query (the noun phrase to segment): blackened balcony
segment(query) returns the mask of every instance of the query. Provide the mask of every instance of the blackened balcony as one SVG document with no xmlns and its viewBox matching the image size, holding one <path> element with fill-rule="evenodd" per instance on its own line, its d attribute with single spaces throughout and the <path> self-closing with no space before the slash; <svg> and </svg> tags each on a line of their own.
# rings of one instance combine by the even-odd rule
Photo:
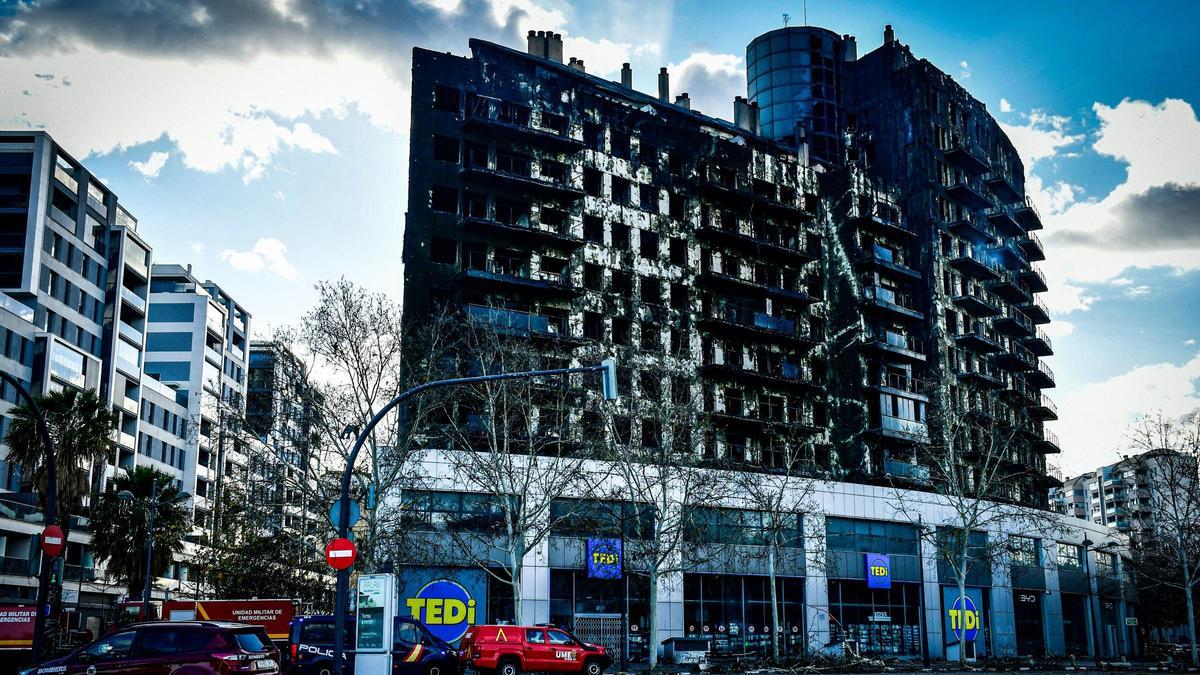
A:
<svg viewBox="0 0 1200 675">
<path fill-rule="evenodd" d="M 954 182 L 944 186 L 945 192 L 953 199 L 963 206 L 969 209 L 982 210 L 992 205 L 991 201 L 987 196 L 981 183 L 974 179 L 965 175 L 958 177 Z"/>
<path fill-rule="evenodd" d="M 1035 328 L 1031 320 L 1023 313 L 1014 307 L 1010 306 L 1005 309 L 1004 315 L 993 318 L 992 326 L 998 332 L 1007 336 L 1017 338 L 1025 338 L 1033 335 Z"/>
<path fill-rule="evenodd" d="M 870 268 L 890 272 L 916 280 L 922 279 L 922 273 L 905 265 L 899 257 L 889 249 L 881 247 L 875 247 L 859 256 L 856 262 Z"/>
<path fill-rule="evenodd" d="M 799 240 L 786 241 L 779 237 L 774 237 L 764 234 L 744 234 L 735 227 L 726 227 L 712 219 L 701 223 L 696 235 L 702 240 L 733 246 L 749 254 L 786 262 L 801 263 L 809 262 L 819 259 L 820 251 L 807 249 Z"/>
<path fill-rule="evenodd" d="M 1051 322 L 1048 307 L 1040 298 L 1035 297 L 1029 302 L 1019 304 L 1015 306 L 1024 313 L 1036 324 L 1043 324 Z"/>
<path fill-rule="evenodd" d="M 1033 261 L 1041 261 L 1046 259 L 1043 246 L 1039 237 L 1033 232 L 1028 232 L 1026 235 L 1017 240 L 1018 244 L 1026 254 L 1028 260 Z"/>
<path fill-rule="evenodd" d="M 1003 268 L 1009 271 L 1019 270 L 1027 267 L 1029 263 L 1023 249 L 1013 240 L 1008 240 L 992 248 L 993 256 Z"/>
<path fill-rule="evenodd" d="M 1036 444 L 1039 450 L 1044 454 L 1056 454 L 1061 453 L 1061 448 L 1056 434 L 1043 428 L 1041 438 L 1037 439 Z"/>
<path fill-rule="evenodd" d="M 890 393 L 902 395 L 907 398 L 923 401 L 928 401 L 928 395 L 921 388 L 920 382 L 916 379 L 902 373 L 884 371 L 880 373 L 878 379 L 867 387 L 873 389 L 884 390 Z"/>
<path fill-rule="evenodd" d="M 873 433 L 886 438 L 913 443 L 925 442 L 928 438 L 927 425 L 923 422 L 887 415 L 878 415 L 878 426 L 871 429 Z"/>
<path fill-rule="evenodd" d="M 995 316 L 1001 313 L 1000 309 L 985 292 L 977 288 L 965 288 L 958 294 L 951 296 L 951 302 L 966 312 L 978 318 Z"/>
<path fill-rule="evenodd" d="M 1038 361 L 1036 369 L 1030 372 L 1027 376 L 1027 381 L 1033 386 L 1039 389 L 1046 389 L 1055 387 L 1054 373 L 1046 363 L 1042 361 Z"/>
<path fill-rule="evenodd" d="M 901 218 L 899 210 L 886 204 L 877 202 L 867 210 L 861 211 L 850 219 L 856 227 L 875 233 L 906 239 L 914 238 L 916 234 L 909 224 Z"/>
<path fill-rule="evenodd" d="M 1053 355 L 1052 341 L 1042 328 L 1036 328 L 1033 334 L 1025 340 L 1025 346 L 1030 349 L 1033 353 L 1040 357 L 1045 357 Z"/>
<path fill-rule="evenodd" d="M 952 147 L 943 151 L 943 156 L 960 168 L 976 176 L 982 175 L 990 171 L 991 165 L 986 152 L 979 145 L 965 137 L 960 137 L 952 140 Z"/>
<path fill-rule="evenodd" d="M 1000 351 L 1002 347 L 998 341 L 986 331 L 982 325 L 976 325 L 973 329 L 953 336 L 954 342 L 959 346 L 969 349 L 978 353 L 991 353 Z"/>
<path fill-rule="evenodd" d="M 456 281 L 460 286 L 486 291 L 513 291 L 545 296 L 571 298 L 579 296 L 582 291 L 570 283 L 570 279 L 565 275 L 544 273 L 540 275 L 531 275 L 525 270 L 489 265 L 487 269 L 467 269 L 457 274 Z"/>
<path fill-rule="evenodd" d="M 564 200 L 575 200 L 584 196 L 584 191 L 564 181 L 531 176 L 532 174 L 516 168 L 509 170 L 496 169 L 479 165 L 463 167 L 459 173 L 463 179 L 470 182 L 490 186 L 497 189 L 509 190 L 523 195 Z"/>
<path fill-rule="evenodd" d="M 571 234 L 565 223 L 558 226 L 544 224 L 532 225 L 527 218 L 512 222 L 504 222 L 488 218 L 472 217 L 463 217 L 460 221 L 460 226 L 464 231 L 475 232 L 503 238 L 513 243 L 524 244 L 530 247 L 548 244 L 574 249 L 584 245 L 584 239 Z"/>
<path fill-rule="evenodd" d="M 931 477 L 929 468 L 914 463 L 887 458 L 883 462 L 883 470 L 887 477 L 918 485 L 931 485 Z"/>
<path fill-rule="evenodd" d="M 1029 407 L 1029 413 L 1034 419 L 1041 420 L 1058 420 L 1058 415 L 1057 406 L 1047 395 L 1041 394 L 1037 403 Z"/>
<path fill-rule="evenodd" d="M 1011 303 L 1018 302 L 1024 302 L 1029 300 L 1029 294 L 1021 284 L 1020 279 L 1017 272 L 1011 271 L 1006 271 L 996 280 L 988 283 L 988 287 L 991 292 L 1006 301 Z"/>
<path fill-rule="evenodd" d="M 863 300 L 869 308 L 877 309 L 898 318 L 919 320 L 924 318 L 924 314 L 915 309 L 915 303 L 911 295 L 892 289 L 874 285 L 863 287 Z"/>
<path fill-rule="evenodd" d="M 699 188 L 702 194 L 715 202 L 724 204 L 741 209 L 748 208 L 753 201 L 754 197 L 748 187 L 738 180 L 734 170 L 722 168 L 715 170 L 702 168 Z"/>
<path fill-rule="evenodd" d="M 778 197 L 774 189 L 759 189 L 758 185 L 762 181 L 755 181 L 755 187 L 751 195 L 757 208 L 761 208 L 770 213 L 784 217 L 807 219 L 814 217 L 812 213 L 793 200 L 783 200 Z"/>
<path fill-rule="evenodd" d="M 499 334 L 516 337 L 525 337 L 533 339 L 575 341 L 565 331 L 563 326 L 551 321 L 548 317 L 528 312 L 472 304 L 468 304 L 463 308 L 471 320 L 488 326 Z"/>
<path fill-rule="evenodd" d="M 982 177 L 983 181 L 1000 200 L 1006 203 L 1011 203 L 1020 201 L 1022 196 L 1018 189 L 1014 180 L 1008 173 L 1002 170 L 995 170 Z"/>
<path fill-rule="evenodd" d="M 926 356 L 923 352 L 923 345 L 916 337 L 889 330 L 875 328 L 868 331 L 865 337 L 865 346 L 872 349 L 912 362 L 926 362 Z"/>
<path fill-rule="evenodd" d="M 707 357 L 700 369 L 702 375 L 711 378 L 736 381 L 751 384 L 792 390 L 813 391 L 822 389 L 822 386 L 809 378 L 797 362 L 789 361 L 780 361 L 772 363 L 760 363 L 751 368 L 744 368 L 739 364 L 717 363 L 711 357 Z"/>
<path fill-rule="evenodd" d="M 771 316 L 762 312 L 731 306 L 725 306 L 717 310 L 715 317 L 704 318 L 699 321 L 700 328 L 714 334 L 743 338 L 757 338 L 767 341 L 807 347 L 815 346 L 820 340 L 812 336 L 798 331 L 797 323 L 790 319 Z"/>
<path fill-rule="evenodd" d="M 995 242 L 996 238 L 994 229 L 988 221 L 967 211 L 958 219 L 948 223 L 949 230 L 958 236 L 976 244 L 989 243 Z"/>
<path fill-rule="evenodd" d="M 1010 237 L 1023 235 L 1025 231 L 1017 219 L 1015 212 L 1012 207 L 1005 205 L 999 205 L 986 209 L 985 214 L 991 224 L 995 227 L 997 232 L 1003 236 Z"/>
<path fill-rule="evenodd" d="M 1037 365 L 1037 359 L 1029 350 L 1019 344 L 1013 343 L 1008 350 L 997 353 L 992 356 L 993 362 L 999 368 L 1012 372 L 1024 372 L 1036 369 Z"/>
<path fill-rule="evenodd" d="M 1033 264 L 1028 267 L 1019 270 L 1018 275 L 1020 279 L 1032 293 L 1039 293 L 1048 291 L 1048 283 L 1046 278 L 1039 268 Z"/>
<path fill-rule="evenodd" d="M 486 134 L 489 140 L 498 139 L 551 149 L 560 152 L 569 152 L 582 149 L 585 144 L 581 139 L 573 138 L 567 134 L 535 127 L 499 115 L 495 105 L 488 105 L 469 110 L 462 121 L 464 130 Z M 564 125 L 564 133 L 570 126 Z"/>
<path fill-rule="evenodd" d="M 974 278 L 986 281 L 993 281 L 999 279 L 1002 271 L 995 261 L 990 257 L 986 248 L 963 246 L 956 254 L 952 253 L 949 261 L 949 265 L 960 272 Z"/>
<path fill-rule="evenodd" d="M 709 270 L 702 272 L 697 278 L 697 282 L 704 286 L 718 289 L 722 288 L 739 292 L 749 292 L 778 299 L 804 304 L 811 304 L 819 301 L 802 291 L 796 291 L 740 278 L 732 275 Z"/>
<path fill-rule="evenodd" d="M 1038 390 L 1027 383 L 1024 378 L 1015 375 L 1010 377 L 1008 384 L 1005 387 L 1003 393 L 1010 399 L 1015 401 L 1019 404 L 1027 406 L 1031 406 L 1037 404 L 1040 399 L 1041 394 Z"/>
<path fill-rule="evenodd" d="M 994 389 L 1001 389 L 1005 387 L 1005 383 L 1001 375 L 988 368 L 981 367 L 980 369 L 969 371 L 962 371 L 957 374 L 958 379 L 962 382 L 977 386 Z"/>
<path fill-rule="evenodd" d="M 1023 203 L 1016 207 L 1015 212 L 1018 220 L 1024 227 L 1027 231 L 1041 229 L 1043 226 L 1038 210 L 1030 198 L 1026 196 Z"/>
<path fill-rule="evenodd" d="M 746 431 L 759 432 L 770 429 L 785 429 L 795 432 L 807 434 L 816 434 L 822 432 L 824 428 L 814 425 L 808 420 L 799 419 L 793 420 L 785 419 L 781 410 L 761 409 L 755 414 L 743 409 L 727 409 L 726 410 L 705 412 L 704 416 L 715 424 L 725 428 L 738 429 Z"/>
</svg>

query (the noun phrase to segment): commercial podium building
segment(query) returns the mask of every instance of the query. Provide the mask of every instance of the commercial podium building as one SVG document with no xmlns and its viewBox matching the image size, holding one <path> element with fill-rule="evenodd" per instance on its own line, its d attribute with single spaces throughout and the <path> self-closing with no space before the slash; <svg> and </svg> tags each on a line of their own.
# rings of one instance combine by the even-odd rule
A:
<svg viewBox="0 0 1200 675">
<path fill-rule="evenodd" d="M 805 26 L 756 37 L 747 50 L 749 97 L 733 101 L 732 122 L 693 110 L 687 92 L 672 97 L 667 69 L 659 71 L 657 96 L 636 92 L 627 66 L 618 83 L 591 76 L 576 58 L 564 64 L 560 36 L 531 31 L 525 52 L 473 39 L 470 58 L 414 49 L 409 201 L 405 233 L 405 312 L 410 322 L 448 311 L 464 323 L 525 341 L 548 364 L 590 364 L 615 355 L 623 397 L 694 401 L 694 432 L 668 440 L 653 420 L 626 417 L 609 430 L 594 428 L 593 396 L 581 394 L 575 405 L 536 413 L 572 434 L 610 434 L 615 443 L 667 444 L 705 460 L 714 472 L 767 473 L 799 467 L 814 481 L 813 507 L 800 513 L 778 569 L 781 624 L 790 649 L 823 649 L 853 641 L 866 654 L 941 658 L 959 648 L 948 630 L 950 611 L 968 602 L 983 622 L 975 647 L 979 655 L 1131 653 L 1137 638 L 1124 620 L 1134 614 L 1115 540 L 1106 528 L 1079 523 L 1050 537 L 1000 529 L 977 536 L 1007 539 L 1013 556 L 975 572 L 965 601 L 952 594 L 949 577 L 916 529 L 949 523 L 948 509 L 919 450 L 939 406 L 991 401 L 979 410 L 1020 433 L 1006 464 L 1014 479 L 999 500 L 1044 511 L 1048 487 L 1059 484 L 1045 458 L 1059 449 L 1045 422 L 1057 416 L 1043 390 L 1054 386 L 1044 303 L 1038 213 L 1025 196 L 1020 158 L 981 102 L 886 31 L 884 45 L 859 58 L 854 38 Z M 546 541 L 526 554 L 522 583 L 522 619 L 567 624 L 605 639 L 624 634 L 634 657 L 645 653 L 650 597 L 644 575 L 601 580 L 587 574 L 582 555 L 589 540 L 620 535 L 637 504 L 596 504 L 591 518 L 561 518 Z M 763 649 L 767 642 L 770 592 L 763 563 L 732 555 L 711 557 L 663 580 L 656 615 L 661 635 L 710 637 L 718 652 Z M 446 454 L 476 450 L 438 445 L 423 460 L 433 482 L 405 492 L 406 522 L 417 531 L 470 527 L 490 507 L 451 473 Z M 514 616 L 507 589 L 465 558 L 406 568 L 404 593 L 418 593 L 432 578 L 456 579 L 489 622 Z M 736 552 L 754 546 L 763 518 L 732 492 L 691 516 L 705 524 L 694 543 Z M 868 587 L 866 553 L 888 556 L 890 589 Z"/>
</svg>

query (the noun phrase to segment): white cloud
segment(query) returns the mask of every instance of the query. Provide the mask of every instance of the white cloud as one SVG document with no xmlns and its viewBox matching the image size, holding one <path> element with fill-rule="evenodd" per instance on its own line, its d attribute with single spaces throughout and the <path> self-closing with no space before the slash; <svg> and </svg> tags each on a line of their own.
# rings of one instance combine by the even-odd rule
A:
<svg viewBox="0 0 1200 675">
<path fill-rule="evenodd" d="M 170 153 L 157 151 L 152 153 L 146 161 L 130 161 L 129 166 L 144 177 L 149 178 L 153 178 L 157 177 L 165 165 Z"/>
<path fill-rule="evenodd" d="M 192 240 L 194 241 L 187 241 L 186 244 L 191 252 L 196 255 L 201 255 L 205 250 L 205 244 L 202 242 Z"/>
<path fill-rule="evenodd" d="M 1127 277 L 1116 277 L 1109 281 L 1110 284 L 1116 286 L 1130 286 L 1133 284 L 1133 280 Z"/>
<path fill-rule="evenodd" d="M 232 268 L 241 271 L 255 273 L 265 270 L 284 279 L 294 281 L 301 277 L 299 271 L 286 260 L 286 245 L 277 238 L 259 238 L 251 249 L 247 251 L 224 250 L 218 255 L 221 259 L 229 263 Z"/>
<path fill-rule="evenodd" d="M 583 37 L 564 36 L 564 55 L 569 61 L 569 56 L 583 59 L 587 73 L 604 76 L 613 76 L 619 74 L 622 64 L 646 57 L 657 56 L 662 49 L 658 43 L 631 44 L 622 42 L 618 43 L 607 39 L 593 40 Z"/>
<path fill-rule="evenodd" d="M 1126 288 L 1124 295 L 1129 298 L 1140 298 L 1149 295 L 1151 291 L 1151 287 L 1146 285 L 1139 285 Z"/>
<path fill-rule="evenodd" d="M 679 63 L 673 63 L 667 66 L 671 77 L 672 101 L 678 93 L 688 92 L 692 102 L 692 108 L 710 116 L 731 120 L 734 96 L 744 96 L 746 92 L 745 73 L 742 56 L 707 52 L 695 52 Z"/>
<path fill-rule="evenodd" d="M 531 0 L 491 0 L 492 12 L 492 18 L 496 24 L 504 24 L 511 13 L 515 11 L 523 14 L 516 25 L 523 36 L 528 30 L 547 30 L 561 33 L 567 22 L 566 16 L 562 11 L 555 9 L 546 9 L 536 4 Z M 442 0 L 435 2 L 431 1 L 428 3 L 438 7 L 449 3 Z M 459 8 L 456 2 L 455 10 Z"/>
<path fill-rule="evenodd" d="M 1009 113 L 1013 111 L 1013 108 L 1010 102 L 1006 98 L 1001 98 L 999 104 L 1000 111 L 1004 113 Z"/>
<path fill-rule="evenodd" d="M 1191 346 L 1195 345 L 1197 341 L 1193 338 L 1189 338 L 1183 342 L 1184 346 Z"/>
<path fill-rule="evenodd" d="M 1129 425 L 1145 414 L 1160 410 L 1167 416 L 1182 416 L 1200 408 L 1200 400 L 1194 383 L 1200 378 L 1200 353 L 1184 364 L 1160 363 L 1141 366 L 1107 380 L 1087 385 L 1059 400 L 1060 419 L 1058 432 L 1069 474 L 1112 461 L 1118 451 L 1127 447 L 1125 435 Z"/>
<path fill-rule="evenodd" d="M 167 137 L 185 167 L 208 173 L 229 169 L 240 172 L 246 182 L 262 177 L 281 152 L 292 150 L 320 153 L 336 152 L 332 142 L 298 119 L 307 116 L 343 116 L 353 107 L 366 115 L 375 126 L 400 133 L 407 128 L 407 87 L 396 80 L 379 60 L 348 51 L 321 57 L 262 54 L 245 63 L 218 59 L 145 58 L 141 56 L 82 47 L 72 52 L 0 58 L 0 81 L 29 88 L 29 97 L 0 97 L 0 127 L 44 127 L 75 154 L 84 157 L 128 148 Z M 74 86 L 62 88 L 33 77 L 34 70 L 72 75 Z M 88 115 L 76 114 L 86 108 Z"/>
<path fill-rule="evenodd" d="M 971 75 L 970 67 L 967 61 L 963 59 L 959 65 L 961 69 L 960 75 L 960 79 L 969 79 Z"/>
<path fill-rule="evenodd" d="M 1075 324 L 1065 320 L 1055 320 L 1043 326 L 1044 331 L 1052 338 L 1064 337 L 1073 333 L 1075 329 Z"/>
</svg>

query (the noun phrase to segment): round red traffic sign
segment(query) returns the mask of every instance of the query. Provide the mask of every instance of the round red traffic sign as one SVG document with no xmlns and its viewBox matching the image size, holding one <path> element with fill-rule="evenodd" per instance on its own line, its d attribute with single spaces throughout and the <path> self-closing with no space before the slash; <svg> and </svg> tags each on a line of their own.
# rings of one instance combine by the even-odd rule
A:
<svg viewBox="0 0 1200 675">
<path fill-rule="evenodd" d="M 353 565 L 357 556 L 357 551 L 355 545 L 349 539 L 343 538 L 336 538 L 327 545 L 325 553 L 326 560 L 329 565 L 336 570 L 343 570 L 347 569 Z"/>
<path fill-rule="evenodd" d="M 63 530 L 57 525 L 52 524 L 46 526 L 43 531 L 41 537 L 41 547 L 44 553 L 50 557 L 56 557 L 60 555 L 65 547 L 65 536 Z"/>
</svg>

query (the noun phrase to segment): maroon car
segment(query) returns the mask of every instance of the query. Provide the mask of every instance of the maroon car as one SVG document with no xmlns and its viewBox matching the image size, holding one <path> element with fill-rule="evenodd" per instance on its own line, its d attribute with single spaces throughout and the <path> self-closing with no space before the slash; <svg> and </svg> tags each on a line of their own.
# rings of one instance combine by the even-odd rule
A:
<svg viewBox="0 0 1200 675">
<path fill-rule="evenodd" d="M 24 671 L 21 675 L 102 675 L 110 673 L 135 673 L 139 675 L 155 675 L 182 672 L 197 675 L 269 675 L 279 673 L 280 653 L 261 626 L 219 621 L 161 621 L 129 625 L 66 656 Z"/>
</svg>

